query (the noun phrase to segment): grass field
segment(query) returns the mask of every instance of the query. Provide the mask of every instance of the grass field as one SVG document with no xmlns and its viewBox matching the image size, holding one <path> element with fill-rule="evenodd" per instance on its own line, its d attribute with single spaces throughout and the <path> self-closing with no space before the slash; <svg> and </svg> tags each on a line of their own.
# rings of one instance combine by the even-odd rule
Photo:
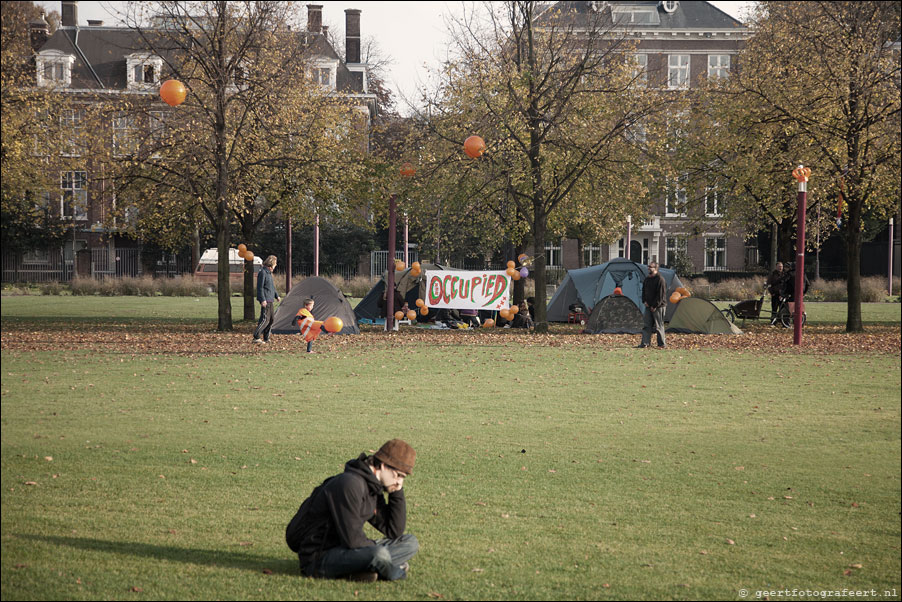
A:
<svg viewBox="0 0 902 602">
<path fill-rule="evenodd" d="M 788 355 L 749 347 L 716 351 L 691 348 L 647 352 L 628 348 L 627 340 L 555 335 L 540 337 L 448 333 L 368 334 L 319 344 L 313 357 L 297 353 L 298 345 L 280 342 L 262 351 L 247 344 L 249 323 L 235 335 L 210 333 L 212 313 L 192 313 L 193 299 L 95 299 L 93 305 L 39 306 L 44 298 L 2 299 L 2 590 L 4 599 L 738 599 L 766 590 L 877 590 L 865 599 L 900 598 L 900 379 L 898 309 L 878 319 L 891 352 L 833 354 L 811 350 Z M 409 528 L 422 543 L 406 582 L 366 585 L 303 579 L 284 541 L 284 527 L 308 492 L 347 460 L 393 437 L 404 437 L 419 451 L 416 469 L 408 482 Z M 189 343 L 191 333 L 230 341 L 215 353 L 200 352 Z M 33 350 L 24 343 L 69 329 L 71 336 Z M 177 341 L 156 351 L 141 338 Z M 74 344 L 99 332 L 96 344 Z M 762 329 L 749 342 L 773 336 Z"/>
</svg>

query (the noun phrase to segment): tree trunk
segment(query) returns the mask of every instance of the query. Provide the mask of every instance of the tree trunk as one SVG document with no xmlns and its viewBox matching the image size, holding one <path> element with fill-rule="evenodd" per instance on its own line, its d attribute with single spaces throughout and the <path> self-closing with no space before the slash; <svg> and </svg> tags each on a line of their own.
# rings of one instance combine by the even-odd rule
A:
<svg viewBox="0 0 902 602">
<path fill-rule="evenodd" d="M 535 206 L 533 230 L 534 248 L 536 255 L 534 274 L 535 280 L 535 331 L 541 333 L 548 333 L 546 290 L 545 242 L 546 228 L 546 217 L 542 213 L 539 206 Z"/>
<path fill-rule="evenodd" d="M 861 284 L 860 261 L 862 239 L 861 228 L 861 202 L 855 202 L 850 199 L 848 203 L 847 230 L 847 315 L 846 332 L 864 332 L 861 314 Z"/>
</svg>

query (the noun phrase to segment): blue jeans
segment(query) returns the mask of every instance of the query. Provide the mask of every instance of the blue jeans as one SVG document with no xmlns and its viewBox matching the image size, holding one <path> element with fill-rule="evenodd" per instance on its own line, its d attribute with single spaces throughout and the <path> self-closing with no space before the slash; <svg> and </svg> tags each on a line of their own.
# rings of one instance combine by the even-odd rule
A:
<svg viewBox="0 0 902 602">
<path fill-rule="evenodd" d="M 320 556 L 314 571 L 315 577 L 336 578 L 367 571 L 377 572 L 380 578 L 386 580 L 402 579 L 406 577 L 406 571 L 400 567 L 417 553 L 419 545 L 415 536 L 408 533 L 396 539 L 381 539 L 376 541 L 374 545 L 355 549 L 337 547 L 326 551 Z"/>
</svg>

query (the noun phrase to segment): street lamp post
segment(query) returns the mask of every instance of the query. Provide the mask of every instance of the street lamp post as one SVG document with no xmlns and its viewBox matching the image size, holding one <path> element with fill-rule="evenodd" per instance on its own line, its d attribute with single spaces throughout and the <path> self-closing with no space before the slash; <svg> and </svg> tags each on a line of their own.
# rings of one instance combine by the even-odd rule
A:
<svg viewBox="0 0 902 602">
<path fill-rule="evenodd" d="M 801 345 L 802 322 L 804 307 L 804 277 L 805 230 L 807 195 L 807 183 L 810 176 L 811 170 L 800 165 L 792 172 L 798 182 L 798 199 L 797 230 L 794 307 L 794 345 Z"/>
</svg>

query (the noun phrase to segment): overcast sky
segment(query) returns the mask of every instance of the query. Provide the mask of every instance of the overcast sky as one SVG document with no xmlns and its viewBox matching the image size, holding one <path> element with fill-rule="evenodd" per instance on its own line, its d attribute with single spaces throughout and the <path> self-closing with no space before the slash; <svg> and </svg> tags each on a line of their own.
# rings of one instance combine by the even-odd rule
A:
<svg viewBox="0 0 902 602">
<path fill-rule="evenodd" d="M 418 1 L 414 2 L 376 1 L 324 1 L 315 3 L 323 5 L 323 22 L 343 40 L 345 8 L 361 9 L 361 31 L 363 38 L 374 37 L 383 56 L 390 57 L 393 62 L 387 70 L 387 81 L 395 93 L 416 101 L 416 88 L 427 81 L 428 66 L 436 67 L 445 56 L 448 40 L 446 18 L 461 11 L 462 3 Z M 89 18 L 103 20 L 108 25 L 116 24 L 115 12 L 125 3 L 106 1 L 80 1 L 79 6 L 79 25 L 86 25 Z M 714 5 L 735 18 L 742 18 L 742 11 L 753 3 L 736 1 L 713 1 Z M 39 2 L 50 10 L 60 11 L 60 2 Z M 398 109 L 405 114 L 404 104 L 399 98 Z"/>
</svg>

